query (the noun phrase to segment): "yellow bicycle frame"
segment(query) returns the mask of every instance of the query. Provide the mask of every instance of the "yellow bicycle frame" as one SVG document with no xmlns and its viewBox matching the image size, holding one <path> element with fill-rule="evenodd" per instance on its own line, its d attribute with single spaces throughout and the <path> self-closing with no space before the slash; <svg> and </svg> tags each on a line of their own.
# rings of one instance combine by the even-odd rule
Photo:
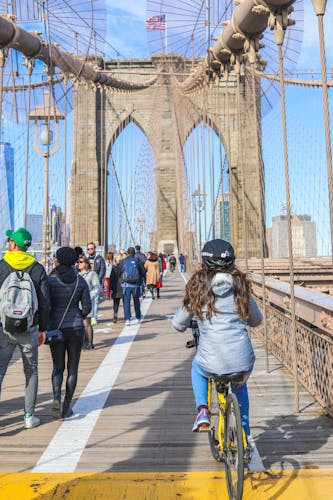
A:
<svg viewBox="0 0 333 500">
<path fill-rule="evenodd" d="M 226 399 L 224 394 L 216 390 L 216 386 L 214 378 L 210 377 L 208 380 L 208 408 L 211 408 L 213 392 L 214 386 L 217 394 L 219 409 L 219 420 L 217 433 L 218 433 L 216 437 L 218 438 L 220 450 L 223 451 L 224 449 L 224 416 L 226 408 Z M 246 434 L 243 427 L 242 430 L 242 435 L 244 451 L 247 449 L 248 444 Z"/>
</svg>

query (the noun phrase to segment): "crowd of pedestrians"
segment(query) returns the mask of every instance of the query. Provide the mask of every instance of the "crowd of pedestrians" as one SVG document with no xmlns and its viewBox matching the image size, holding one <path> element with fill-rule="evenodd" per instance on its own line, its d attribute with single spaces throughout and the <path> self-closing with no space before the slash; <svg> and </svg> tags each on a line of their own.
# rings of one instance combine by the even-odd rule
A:
<svg viewBox="0 0 333 500">
<path fill-rule="evenodd" d="M 15 348 L 20 347 L 25 378 L 24 426 L 28 429 L 40 425 L 40 420 L 35 414 L 35 409 L 38 387 L 38 347 L 45 343 L 49 344 L 52 363 L 51 383 L 53 396 L 51 411 L 52 417 L 65 419 L 71 417 L 73 413 L 71 405 L 77 383 L 81 349 L 94 350 L 94 333 L 93 328 L 98 322 L 99 302 L 104 299 L 113 301 L 113 323 L 119 322 L 119 308 L 122 299 L 124 312 L 124 321 L 126 326 L 138 324 L 141 320 L 141 301 L 146 295 L 146 289 L 152 299 L 159 298 L 164 273 L 169 265 L 173 271 L 177 261 L 174 255 L 158 254 L 155 249 L 143 254 L 139 245 L 120 250 L 117 256 L 110 252 L 105 255 L 105 259 L 97 253 L 95 243 L 91 241 L 87 245 L 87 255 L 79 245 L 73 248 L 66 246 L 59 248 L 53 257 L 53 267 L 48 275 L 42 265 L 27 251 L 32 242 L 31 234 L 23 227 L 15 231 L 10 230 L 6 232 L 8 248 L 0 264 L 0 389 Z M 134 318 L 131 313 L 131 301 L 134 306 Z M 179 260 L 179 270 L 184 271 L 181 267 L 184 263 Z M 65 387 L 63 389 L 63 381 L 66 369 Z"/>
</svg>

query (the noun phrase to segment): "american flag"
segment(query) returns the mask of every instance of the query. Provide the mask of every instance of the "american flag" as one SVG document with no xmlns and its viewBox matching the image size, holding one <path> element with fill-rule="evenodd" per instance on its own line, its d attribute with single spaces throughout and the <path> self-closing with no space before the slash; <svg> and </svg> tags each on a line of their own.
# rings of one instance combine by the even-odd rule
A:
<svg viewBox="0 0 333 500">
<path fill-rule="evenodd" d="M 164 13 L 163 15 L 159 15 L 151 17 L 146 20 L 146 30 L 165 30 L 166 28 L 166 16 Z"/>
</svg>

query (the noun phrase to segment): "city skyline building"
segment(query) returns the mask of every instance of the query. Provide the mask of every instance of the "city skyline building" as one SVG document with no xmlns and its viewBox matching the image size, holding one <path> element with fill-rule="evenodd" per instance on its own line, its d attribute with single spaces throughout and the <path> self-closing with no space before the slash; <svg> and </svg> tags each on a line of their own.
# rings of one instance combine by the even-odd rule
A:
<svg viewBox="0 0 333 500">
<path fill-rule="evenodd" d="M 31 233 L 32 239 L 32 244 L 40 244 L 42 243 L 43 231 L 43 215 L 41 214 L 27 214 L 26 219 L 26 229 Z"/>
<path fill-rule="evenodd" d="M 219 239 L 223 239 L 230 242 L 230 219 L 229 196 L 229 191 L 218 196 L 216 206 L 216 210 L 215 233 L 215 237 Z"/>
<path fill-rule="evenodd" d="M 50 209 L 50 243 L 56 246 L 61 246 L 66 244 L 65 223 L 65 215 L 62 211 L 62 207 L 53 204 Z"/>
<path fill-rule="evenodd" d="M 9 142 L 0 142 L 0 220 L 0 230 L 1 238 L 3 238 L 3 246 L 5 242 L 5 231 L 8 229 L 14 229 L 15 221 L 15 207 L 14 184 L 14 149 Z"/>
<path fill-rule="evenodd" d="M 296 257 L 317 257 L 317 248 L 316 225 L 315 221 L 312 221 L 310 215 L 301 215 L 293 214 L 291 222 L 292 235 L 293 255 Z M 288 232 L 287 215 L 280 215 L 272 217 L 271 240 L 271 257 L 276 258 L 288 258 L 289 254 L 288 249 Z"/>
</svg>

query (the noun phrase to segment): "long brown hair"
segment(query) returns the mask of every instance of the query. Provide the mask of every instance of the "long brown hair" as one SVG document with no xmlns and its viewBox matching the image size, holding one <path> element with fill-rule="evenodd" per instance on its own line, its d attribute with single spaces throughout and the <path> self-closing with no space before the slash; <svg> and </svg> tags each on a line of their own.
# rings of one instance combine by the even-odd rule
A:
<svg viewBox="0 0 333 500">
<path fill-rule="evenodd" d="M 206 319 L 210 319 L 217 310 L 215 306 L 216 297 L 212 289 L 212 283 L 213 279 L 217 273 L 227 273 L 232 276 L 233 284 L 233 292 L 237 313 L 244 319 L 248 319 L 250 312 L 250 305 L 251 283 L 246 274 L 242 272 L 234 266 L 228 268 L 214 267 L 210 267 L 203 265 L 189 280 L 186 286 L 183 302 L 185 309 L 200 320 L 204 320 L 203 309 L 207 309 L 206 315 Z"/>
</svg>

